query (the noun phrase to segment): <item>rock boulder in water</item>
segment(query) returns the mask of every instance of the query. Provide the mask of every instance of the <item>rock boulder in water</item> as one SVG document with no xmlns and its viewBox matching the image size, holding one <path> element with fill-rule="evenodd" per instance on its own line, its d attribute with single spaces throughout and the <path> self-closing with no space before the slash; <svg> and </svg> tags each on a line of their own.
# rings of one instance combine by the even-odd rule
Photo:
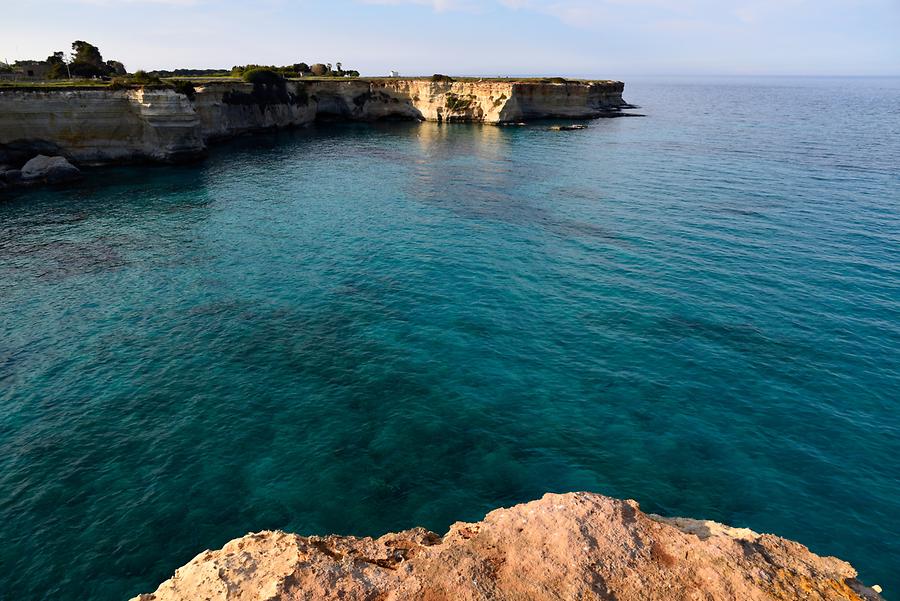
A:
<svg viewBox="0 0 900 601">
<path fill-rule="evenodd" d="M 230 541 L 222 550 L 202 552 L 153 593 L 138 596 L 132 601 L 183 601 L 201 599 L 209 601 L 366 600 L 486 601 L 599 600 L 633 601 L 718 600 L 760 601 L 764 600 L 873 601 L 882 597 L 856 580 L 856 572 L 848 563 L 832 557 L 819 557 L 800 544 L 774 536 L 697 520 L 663 518 L 641 512 L 637 503 L 584 492 L 564 495 L 548 494 L 538 501 L 491 512 L 479 523 L 455 523 L 443 538 L 420 528 L 374 539 L 336 536 L 310 537 L 267 531 Z"/>
<path fill-rule="evenodd" d="M 561 125 L 551 126 L 550 129 L 552 131 L 571 131 L 587 129 L 587 125 L 578 124 L 573 125 Z"/>
<path fill-rule="evenodd" d="M 27 162 L 23 167 L 21 171 L 22 179 L 26 182 L 44 181 L 48 183 L 61 183 L 78 180 L 82 177 L 81 172 L 67 160 L 63 157 L 58 156 L 50 157 L 43 155 L 38 155 Z"/>
</svg>

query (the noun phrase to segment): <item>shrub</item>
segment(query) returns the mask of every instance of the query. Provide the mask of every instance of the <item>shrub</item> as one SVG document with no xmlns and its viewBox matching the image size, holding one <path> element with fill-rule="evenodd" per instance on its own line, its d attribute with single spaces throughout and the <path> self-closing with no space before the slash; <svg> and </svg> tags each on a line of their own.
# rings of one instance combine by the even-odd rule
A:
<svg viewBox="0 0 900 601">
<path fill-rule="evenodd" d="M 231 74 L 231 71 L 220 69 L 175 69 L 173 70 L 155 70 L 149 73 L 162 78 L 181 77 L 210 77 L 227 76 Z"/>
<path fill-rule="evenodd" d="M 172 83 L 174 89 L 177 93 L 185 95 L 189 100 L 193 101 L 196 96 L 196 90 L 192 82 L 187 80 L 179 80 Z"/>
<path fill-rule="evenodd" d="M 118 90 L 129 89 L 133 86 L 129 82 L 128 78 L 120 77 L 116 77 L 111 80 L 109 87 L 110 90 Z"/>
<path fill-rule="evenodd" d="M 286 104 L 292 102 L 292 95 L 288 93 L 285 78 L 275 70 L 264 68 L 246 70 L 243 75 L 243 79 L 253 85 L 253 91 L 250 95 L 252 102 L 261 106 L 276 104 Z M 248 101 L 250 99 L 238 100 L 237 95 L 234 99 L 238 102 Z"/>
<path fill-rule="evenodd" d="M 448 93 L 446 96 L 446 101 L 445 105 L 449 112 L 458 112 L 468 110 L 472 104 L 472 98 L 464 98 L 452 93 Z"/>
<path fill-rule="evenodd" d="M 130 82 L 136 85 L 161 85 L 162 81 L 159 77 L 149 74 L 142 70 L 138 70 L 129 78 Z"/>
<path fill-rule="evenodd" d="M 166 84 L 158 77 L 147 73 L 144 71 L 140 70 L 130 76 L 120 77 L 115 77 L 112 79 L 109 87 L 114 90 L 129 89 L 144 87 L 166 87 Z"/>
<path fill-rule="evenodd" d="M 284 83 L 284 79 L 280 74 L 270 69 L 258 68 L 245 71 L 242 76 L 245 81 L 256 86 L 277 86 Z"/>
<path fill-rule="evenodd" d="M 453 78 L 449 76 L 441 74 L 434 74 L 431 79 L 432 82 L 441 82 L 450 83 L 455 82 Z"/>
</svg>

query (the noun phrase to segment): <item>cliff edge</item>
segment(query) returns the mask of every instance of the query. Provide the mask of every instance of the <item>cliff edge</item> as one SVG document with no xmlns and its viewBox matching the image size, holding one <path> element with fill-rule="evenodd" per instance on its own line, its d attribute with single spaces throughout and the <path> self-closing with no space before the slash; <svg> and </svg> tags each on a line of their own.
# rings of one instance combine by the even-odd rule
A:
<svg viewBox="0 0 900 601">
<path fill-rule="evenodd" d="M 489 513 L 481 523 L 455 523 L 444 538 L 420 528 L 373 539 L 335 536 L 310 538 L 282 532 L 261 532 L 228 542 L 221 550 L 201 553 L 153 593 L 136 596 L 133 601 L 217 600 L 262 601 L 342 599 L 346 601 L 554 600 L 590 599 L 623 601 L 652 600 L 881 600 L 879 594 L 857 582 L 855 569 L 837 558 L 816 556 L 802 545 L 774 536 L 697 520 L 663 518 L 641 512 L 637 503 L 584 492 L 562 495 L 548 494 L 540 500 Z"/>
<path fill-rule="evenodd" d="M 201 83 L 189 97 L 172 89 L 93 89 L 0 88 L 0 163 L 16 168 L 37 154 L 62 156 L 76 164 L 93 165 L 139 161 L 177 161 L 204 157 L 208 142 L 254 132 L 307 125 L 317 121 L 360 121 L 395 120 L 499 124 L 549 118 L 584 119 L 624 115 L 623 109 L 631 107 L 622 98 L 624 83 L 614 81 L 550 83 L 526 81 L 474 81 L 440 82 L 418 79 L 335 80 L 331 81 L 288 81 L 278 90 L 235 81 Z"/>
</svg>

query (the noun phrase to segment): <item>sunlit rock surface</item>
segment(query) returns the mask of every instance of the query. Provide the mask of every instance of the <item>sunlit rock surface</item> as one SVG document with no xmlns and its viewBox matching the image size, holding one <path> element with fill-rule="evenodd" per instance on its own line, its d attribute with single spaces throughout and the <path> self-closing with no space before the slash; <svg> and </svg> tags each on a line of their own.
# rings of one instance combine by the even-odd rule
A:
<svg viewBox="0 0 900 601">
<path fill-rule="evenodd" d="M 443 538 L 420 528 L 374 539 L 335 536 L 306 537 L 280 532 L 261 532 L 228 542 L 221 550 L 201 553 L 153 593 L 136 596 L 135 601 L 240 600 L 428 600 L 564 600 L 587 599 L 626 601 L 651 600 L 878 600 L 879 594 L 857 582 L 855 569 L 840 559 L 816 556 L 803 545 L 774 536 L 697 520 L 663 518 L 642 513 L 637 504 L 588 493 L 548 494 L 541 500 L 491 512 L 480 523 L 455 523 Z"/>
</svg>

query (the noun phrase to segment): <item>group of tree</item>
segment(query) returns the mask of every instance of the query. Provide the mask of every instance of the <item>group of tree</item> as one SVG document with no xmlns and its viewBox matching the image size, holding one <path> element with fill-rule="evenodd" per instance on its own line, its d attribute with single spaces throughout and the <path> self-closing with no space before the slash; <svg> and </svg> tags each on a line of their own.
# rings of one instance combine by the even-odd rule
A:
<svg viewBox="0 0 900 601">
<path fill-rule="evenodd" d="M 128 73 L 121 62 L 113 60 L 104 61 L 98 47 L 84 41 L 79 40 L 72 43 L 71 61 L 67 61 L 64 52 L 60 51 L 55 52 L 44 61 L 50 66 L 47 76 L 52 79 L 58 79 L 74 77 L 83 77 L 87 78 L 121 76 Z"/>
<path fill-rule="evenodd" d="M 108 78 L 126 76 L 127 72 L 122 62 L 112 60 L 104 60 L 98 47 L 83 40 L 79 40 L 72 43 L 72 52 L 68 56 L 62 51 L 53 52 L 44 62 L 47 66 L 46 76 L 51 79 L 80 78 Z M 284 78 L 293 78 L 309 76 L 328 77 L 359 77 L 359 72 L 355 70 L 345 70 L 341 62 L 311 64 L 302 62 L 285 66 L 269 66 L 252 64 L 234 67 L 229 71 L 221 69 L 192 69 L 160 70 L 151 72 L 147 75 L 155 77 L 193 77 L 229 75 L 242 78 L 247 72 L 262 69 L 276 73 Z M 13 72 L 16 67 L 0 63 L 0 72 Z"/>
<path fill-rule="evenodd" d="M 232 71 L 226 69 L 176 69 L 172 70 L 155 70 L 148 72 L 152 75 L 163 78 L 180 77 L 207 77 L 230 76 Z"/>
<path fill-rule="evenodd" d="M 311 65 L 302 62 L 286 66 L 249 65 L 237 66 L 232 68 L 231 75 L 237 77 L 243 77 L 246 72 L 262 69 L 276 73 L 286 78 L 291 78 L 311 76 L 326 77 L 359 77 L 359 72 L 355 70 L 344 70 L 342 64 L 338 61 L 334 66 L 330 63 L 325 64 L 319 63 Z"/>
</svg>

